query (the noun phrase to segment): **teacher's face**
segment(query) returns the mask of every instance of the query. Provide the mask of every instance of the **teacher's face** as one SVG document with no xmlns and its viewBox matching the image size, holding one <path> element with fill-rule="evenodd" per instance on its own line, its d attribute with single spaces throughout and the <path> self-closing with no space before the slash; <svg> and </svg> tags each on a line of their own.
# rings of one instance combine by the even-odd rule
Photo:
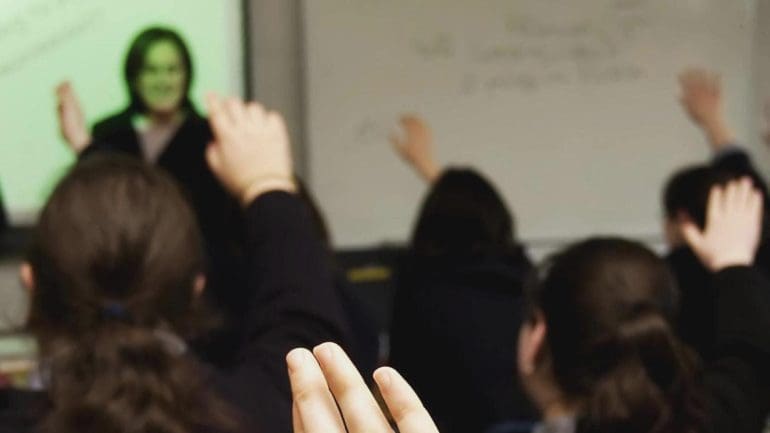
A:
<svg viewBox="0 0 770 433">
<path fill-rule="evenodd" d="M 153 44 L 148 50 L 145 57 L 143 67 L 137 78 L 137 92 L 150 113 L 161 114 L 172 114 L 179 109 L 183 100 L 187 75 L 181 55 L 175 44 L 169 41 L 162 40 Z"/>
</svg>

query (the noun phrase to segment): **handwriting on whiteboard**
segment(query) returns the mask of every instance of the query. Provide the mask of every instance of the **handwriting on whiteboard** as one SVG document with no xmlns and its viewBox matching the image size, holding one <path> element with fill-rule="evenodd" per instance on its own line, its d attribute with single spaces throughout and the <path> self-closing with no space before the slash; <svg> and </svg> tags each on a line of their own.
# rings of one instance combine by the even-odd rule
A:
<svg viewBox="0 0 770 433">
<path fill-rule="evenodd" d="M 413 37 L 411 41 L 411 52 L 421 63 L 445 62 L 448 67 L 462 68 L 464 72 L 456 86 L 462 95 L 491 94 L 509 91 L 529 93 L 560 86 L 598 86 L 633 82 L 646 78 L 646 67 L 633 56 L 633 50 L 652 30 L 651 20 L 644 12 L 645 0 L 614 0 L 613 7 L 600 16 L 555 20 L 537 16 L 512 13 L 498 18 L 493 25 L 497 27 L 497 32 L 487 32 L 483 36 L 448 30 Z"/>
<path fill-rule="evenodd" d="M 8 13 L 0 22 L 0 77 L 20 70 L 30 62 L 47 54 L 68 41 L 85 32 L 96 23 L 104 8 L 104 2 L 92 0 L 36 0 L 17 3 L 22 6 Z"/>
</svg>

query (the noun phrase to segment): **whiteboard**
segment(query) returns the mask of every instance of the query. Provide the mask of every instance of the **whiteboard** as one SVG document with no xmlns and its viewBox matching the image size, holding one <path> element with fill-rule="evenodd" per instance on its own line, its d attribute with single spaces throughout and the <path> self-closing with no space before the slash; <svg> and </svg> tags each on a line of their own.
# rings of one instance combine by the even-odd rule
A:
<svg viewBox="0 0 770 433">
<path fill-rule="evenodd" d="M 195 76 L 191 90 L 192 99 L 200 109 L 204 93 L 209 90 L 241 95 L 243 86 L 240 0 L 185 0 L 181 2 L 173 0 L 0 0 L 0 129 L 3 139 L 0 149 L 0 187 L 13 224 L 30 224 L 52 188 L 74 159 L 60 137 L 56 117 L 55 85 L 69 79 L 80 97 L 89 124 L 126 107 L 128 99 L 123 74 L 123 62 L 132 39 L 144 28 L 155 25 L 173 28 L 183 36 L 191 51 Z"/>
<path fill-rule="evenodd" d="M 420 113 L 432 126 L 438 159 L 445 164 L 475 166 L 493 180 L 516 216 L 519 236 L 529 242 L 560 242 L 592 234 L 618 234 L 647 239 L 660 238 L 660 190 L 673 169 L 710 157 L 704 140 L 679 107 L 677 75 L 685 66 L 700 65 L 720 71 L 727 89 L 727 117 L 766 167 L 767 155 L 754 138 L 756 125 L 751 79 L 756 4 L 752 1 L 696 0 L 322 0 L 308 0 L 302 5 L 305 24 L 307 141 L 310 181 L 327 215 L 336 243 L 345 248 L 408 239 L 426 186 L 394 155 L 386 137 L 395 130 L 400 112 Z"/>
</svg>

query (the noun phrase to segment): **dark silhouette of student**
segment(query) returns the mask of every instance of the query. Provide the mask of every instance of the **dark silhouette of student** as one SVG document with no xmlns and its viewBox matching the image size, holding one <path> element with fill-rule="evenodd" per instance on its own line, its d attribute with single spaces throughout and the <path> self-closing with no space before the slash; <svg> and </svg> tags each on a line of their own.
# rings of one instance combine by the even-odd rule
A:
<svg viewBox="0 0 770 433">
<path fill-rule="evenodd" d="M 431 186 L 421 207 L 407 252 L 398 273 L 390 337 L 390 363 L 413 385 L 442 432 L 482 432 L 494 425 L 504 422 L 531 418 L 533 413 L 511 369 L 516 357 L 515 339 L 523 317 L 523 285 L 532 268 L 531 262 L 521 246 L 516 242 L 513 218 L 498 192 L 482 175 L 472 169 L 450 168 L 440 171 L 432 158 L 430 132 L 426 124 L 416 117 L 405 117 L 402 121 L 406 134 L 403 140 L 394 138 L 394 143 L 402 155 Z M 447 376 L 453 378 L 451 385 L 446 380 Z"/>
</svg>

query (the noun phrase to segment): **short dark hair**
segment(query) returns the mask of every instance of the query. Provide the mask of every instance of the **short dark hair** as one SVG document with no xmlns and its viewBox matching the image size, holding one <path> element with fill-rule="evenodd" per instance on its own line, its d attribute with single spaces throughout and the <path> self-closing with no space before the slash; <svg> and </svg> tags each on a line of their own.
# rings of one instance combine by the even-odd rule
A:
<svg viewBox="0 0 770 433">
<path fill-rule="evenodd" d="M 140 113 L 146 112 L 147 108 L 136 88 L 136 81 L 144 66 L 147 53 L 154 44 L 161 41 L 168 41 L 174 44 L 179 51 L 186 74 L 182 106 L 186 108 L 193 108 L 192 103 L 188 96 L 194 77 L 194 73 L 190 51 L 179 33 L 169 28 L 161 27 L 150 27 L 139 33 L 132 42 L 127 53 L 124 64 L 124 76 L 129 94 L 131 110 Z"/>
<path fill-rule="evenodd" d="M 506 205 L 494 186 L 475 170 L 466 168 L 446 169 L 439 179 L 435 182 L 422 205 L 412 237 L 411 244 L 412 251 L 419 255 L 468 254 L 506 253 L 514 246 L 514 221 Z"/>
<path fill-rule="evenodd" d="M 694 165 L 679 170 L 673 174 L 666 184 L 663 195 L 663 204 L 666 216 L 674 220 L 682 211 L 698 225 L 702 230 L 705 226 L 706 212 L 709 197 L 712 187 L 725 184 L 732 180 L 739 178 L 741 174 L 715 168 L 707 165 Z"/>
</svg>

